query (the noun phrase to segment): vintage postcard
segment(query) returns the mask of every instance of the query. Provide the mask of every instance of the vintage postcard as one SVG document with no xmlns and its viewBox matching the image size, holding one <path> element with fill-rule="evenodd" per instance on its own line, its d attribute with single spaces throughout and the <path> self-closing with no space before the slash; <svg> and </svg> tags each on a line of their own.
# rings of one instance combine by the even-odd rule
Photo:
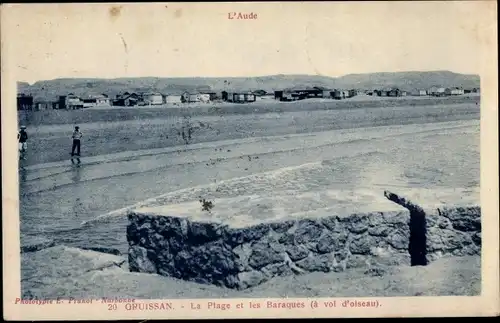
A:
<svg viewBox="0 0 500 323">
<path fill-rule="evenodd" d="M 499 314 L 497 4 L 493 1 L 194 3 L 6 4 L 1 6 L 3 294 L 4 320 L 78 320 L 131 319 L 488 316 Z"/>
</svg>

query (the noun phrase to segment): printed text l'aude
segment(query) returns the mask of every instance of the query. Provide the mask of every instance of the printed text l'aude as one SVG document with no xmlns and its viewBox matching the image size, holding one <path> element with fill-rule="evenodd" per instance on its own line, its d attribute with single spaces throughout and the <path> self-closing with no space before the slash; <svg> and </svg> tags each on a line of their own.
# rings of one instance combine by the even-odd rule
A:
<svg viewBox="0 0 500 323">
<path fill-rule="evenodd" d="M 259 17 L 258 16 L 256 13 L 250 12 L 252 13 L 233 12 L 229 12 L 228 15 L 228 19 L 231 20 L 255 20 Z"/>
</svg>

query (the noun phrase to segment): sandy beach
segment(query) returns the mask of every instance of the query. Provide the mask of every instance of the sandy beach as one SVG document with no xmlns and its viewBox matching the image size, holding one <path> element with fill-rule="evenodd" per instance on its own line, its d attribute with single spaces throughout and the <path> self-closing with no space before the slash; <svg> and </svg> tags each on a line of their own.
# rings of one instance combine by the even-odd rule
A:
<svg viewBox="0 0 500 323">
<path fill-rule="evenodd" d="M 196 134 L 187 146 L 175 134 L 175 121 L 169 118 L 81 124 L 85 137 L 80 164 L 64 158 L 69 140 L 66 136 L 70 125 L 47 128 L 42 125 L 36 128 L 31 153 L 20 172 L 21 206 L 21 235 L 27 242 L 35 236 L 51 241 L 51 245 L 75 248 L 106 248 L 117 251 L 125 261 L 128 250 L 126 238 L 126 211 L 132 207 L 195 201 L 201 196 L 214 201 L 240 196 L 263 195 L 270 197 L 290 192 L 301 193 L 335 190 L 365 189 L 380 195 L 386 189 L 400 191 L 415 188 L 478 188 L 479 181 L 479 110 L 475 103 L 458 104 L 348 110 L 322 110 L 219 116 L 199 116 L 190 121 L 211 124 Z M 22 293 L 45 293 L 55 287 L 53 282 L 41 287 L 26 287 Z M 24 254 L 23 272 L 33 265 L 39 252 Z M 270 290 L 287 283 L 278 279 L 258 288 Z M 322 274 L 313 275 L 321 280 Z M 257 208 L 250 213 L 259 214 Z M 139 131 L 140 136 L 131 136 Z M 304 288 L 298 295 L 304 295 Z"/>
</svg>

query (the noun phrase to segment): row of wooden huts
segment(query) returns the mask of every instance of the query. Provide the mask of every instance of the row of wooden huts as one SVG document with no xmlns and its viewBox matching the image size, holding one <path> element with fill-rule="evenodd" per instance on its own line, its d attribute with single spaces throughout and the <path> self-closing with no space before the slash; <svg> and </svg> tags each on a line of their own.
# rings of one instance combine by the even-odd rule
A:
<svg viewBox="0 0 500 323">
<path fill-rule="evenodd" d="M 93 95 L 85 97 L 78 96 L 72 93 L 65 95 L 59 96 L 57 100 L 51 101 L 34 101 L 33 96 L 21 94 L 18 95 L 18 110 L 74 109 L 80 109 L 94 107 L 119 106 L 126 107 L 138 106 L 169 105 L 176 105 L 194 103 L 207 103 L 215 101 L 224 101 L 236 103 L 244 103 L 255 102 L 258 96 L 263 96 L 262 91 L 248 92 L 234 92 L 222 91 L 221 93 L 211 92 L 192 92 L 184 91 L 184 92 L 164 94 L 157 92 L 148 92 L 142 93 L 130 92 L 126 92 L 119 94 L 112 98 L 105 94 Z"/>
<path fill-rule="evenodd" d="M 35 101 L 31 95 L 19 94 L 17 100 L 18 110 L 74 109 L 80 109 L 94 107 L 100 107 L 119 106 L 124 107 L 165 105 L 179 105 L 193 103 L 205 103 L 221 101 L 236 103 L 249 103 L 257 101 L 263 98 L 273 99 L 281 101 L 294 101 L 312 98 L 327 98 L 339 100 L 354 97 L 361 93 L 366 95 L 384 97 L 417 96 L 447 96 L 460 95 L 480 92 L 479 88 L 466 89 L 459 87 L 444 88 L 435 86 L 428 89 L 417 89 L 413 91 L 407 91 L 396 88 L 387 88 L 362 91 L 354 89 L 329 89 L 324 87 L 316 86 L 317 87 L 292 88 L 274 91 L 274 95 L 263 90 L 248 92 L 237 92 L 223 91 L 219 93 L 210 91 L 202 92 L 192 92 L 186 91 L 175 93 L 164 94 L 157 92 L 125 92 L 112 98 L 105 94 L 91 95 L 84 97 L 71 93 L 60 96 L 54 101 Z"/>
<path fill-rule="evenodd" d="M 217 101 L 225 101 L 238 103 L 255 102 L 258 94 L 251 92 L 232 92 L 222 91 L 220 94 L 216 92 L 189 92 L 185 92 L 165 94 L 159 93 L 151 93 L 141 94 L 125 92 L 124 94 L 119 95 L 112 101 L 112 105 L 117 106 L 145 106 L 152 105 L 198 103 L 207 103 Z"/>
<path fill-rule="evenodd" d="M 383 97 L 415 96 L 451 96 L 468 94 L 475 93 L 480 93 L 480 87 L 466 89 L 462 87 L 441 87 L 435 86 L 428 89 L 416 89 L 412 91 L 408 91 L 402 90 L 398 88 L 386 88 L 378 90 L 372 90 L 364 92 L 368 95 Z"/>
<path fill-rule="evenodd" d="M 103 94 L 100 95 L 90 96 L 83 98 L 70 93 L 71 94 L 59 96 L 57 100 L 48 101 L 44 100 L 34 100 L 33 95 L 18 94 L 17 99 L 17 110 L 37 110 L 60 109 L 77 109 L 98 106 L 110 106 L 110 100 L 107 95 Z"/>
<path fill-rule="evenodd" d="M 358 91 L 355 89 L 344 90 L 338 89 L 330 89 L 318 86 L 314 87 L 298 88 L 275 91 L 274 99 L 282 101 L 294 101 L 306 99 L 311 98 L 324 98 L 341 99 L 350 98 L 358 95 Z"/>
<path fill-rule="evenodd" d="M 319 87 L 290 89 L 275 91 L 275 99 L 282 101 L 292 101 L 301 100 L 309 98 L 325 98 L 338 99 L 336 100 L 351 98 L 359 94 L 363 94 L 372 96 L 387 97 L 416 96 L 448 96 L 461 95 L 473 93 L 480 93 L 480 88 L 475 88 L 465 89 L 461 87 L 452 87 L 448 88 L 442 87 L 432 87 L 428 89 L 416 89 L 412 91 L 403 90 L 395 87 L 361 91 L 363 90 L 351 89 L 330 89 L 317 86 Z"/>
</svg>

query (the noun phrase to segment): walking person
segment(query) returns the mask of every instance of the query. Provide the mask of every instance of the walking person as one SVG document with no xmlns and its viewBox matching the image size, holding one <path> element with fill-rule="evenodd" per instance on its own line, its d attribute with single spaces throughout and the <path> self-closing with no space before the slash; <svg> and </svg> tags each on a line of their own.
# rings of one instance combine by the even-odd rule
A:
<svg viewBox="0 0 500 323">
<path fill-rule="evenodd" d="M 27 145 L 28 135 L 26 131 L 26 127 L 22 125 L 17 137 L 19 144 L 20 158 L 22 159 L 26 159 L 25 155 L 27 150 Z"/>
<path fill-rule="evenodd" d="M 73 142 L 71 156 L 75 156 L 75 148 L 76 150 L 76 156 L 80 156 L 80 144 L 82 136 L 82 134 L 80 131 L 78 126 L 75 126 L 75 129 L 72 135 Z"/>
</svg>

